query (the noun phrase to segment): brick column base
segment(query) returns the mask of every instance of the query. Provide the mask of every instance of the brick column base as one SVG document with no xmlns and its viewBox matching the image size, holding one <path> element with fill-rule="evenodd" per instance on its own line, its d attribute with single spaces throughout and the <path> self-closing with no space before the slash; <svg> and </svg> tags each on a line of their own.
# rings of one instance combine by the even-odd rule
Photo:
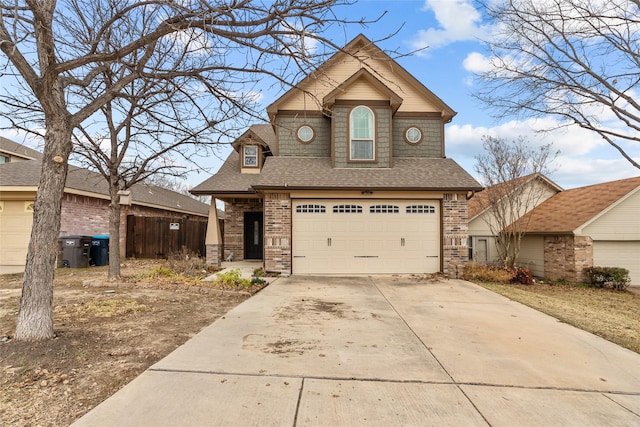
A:
<svg viewBox="0 0 640 427">
<path fill-rule="evenodd" d="M 206 247 L 206 261 L 207 265 L 211 265 L 219 267 L 221 266 L 222 259 L 221 246 L 220 244 L 207 244 Z"/>
</svg>

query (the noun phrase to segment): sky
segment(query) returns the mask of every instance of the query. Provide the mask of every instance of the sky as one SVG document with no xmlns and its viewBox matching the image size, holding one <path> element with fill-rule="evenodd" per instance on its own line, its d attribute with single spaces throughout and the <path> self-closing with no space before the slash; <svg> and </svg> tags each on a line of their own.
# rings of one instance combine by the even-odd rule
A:
<svg viewBox="0 0 640 427">
<path fill-rule="evenodd" d="M 458 113 L 445 128 L 445 148 L 447 157 L 455 159 L 466 171 L 477 178 L 474 168 L 476 156 L 482 153 L 482 136 L 487 135 L 512 140 L 524 135 L 533 145 L 552 143 L 554 150 L 559 150 L 560 154 L 552 166 L 553 172 L 548 176 L 556 183 L 566 189 L 637 176 L 640 172 L 624 159 L 616 150 L 595 134 L 578 128 L 570 128 L 539 134 L 536 130 L 554 128 L 557 122 L 552 118 L 521 120 L 513 118 L 498 121 L 490 116 L 490 111 L 471 96 L 479 87 L 473 76 L 473 71 L 482 68 L 484 46 L 477 39 L 490 35 L 490 30 L 482 20 L 482 15 L 471 0 L 359 0 L 355 4 L 334 10 L 338 17 L 347 19 L 374 18 L 386 12 L 380 20 L 365 27 L 355 25 L 328 35 L 341 44 L 362 33 L 372 40 L 380 40 L 399 28 L 395 36 L 378 44 L 382 49 L 407 53 L 419 49 L 423 49 L 410 56 L 398 58 L 397 62 Z M 189 174 L 188 185 L 193 187 L 206 179 L 219 168 L 231 149 L 227 146 L 221 148 L 218 156 L 212 157 L 205 162 L 206 169 Z M 266 94 L 260 99 L 265 108 L 281 94 Z M 0 130 L 1 135 L 23 143 L 15 133 Z M 640 161 L 640 146 L 630 155 Z"/>
</svg>

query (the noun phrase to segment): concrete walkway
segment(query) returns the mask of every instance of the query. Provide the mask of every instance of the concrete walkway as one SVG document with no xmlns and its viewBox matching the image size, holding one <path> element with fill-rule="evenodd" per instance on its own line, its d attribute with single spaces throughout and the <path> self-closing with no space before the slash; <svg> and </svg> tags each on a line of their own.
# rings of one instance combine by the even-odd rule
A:
<svg viewBox="0 0 640 427">
<path fill-rule="evenodd" d="M 74 426 L 427 426 L 640 426 L 640 355 L 464 281 L 419 282 L 410 277 L 281 278 L 224 316 L 79 420 Z"/>
</svg>

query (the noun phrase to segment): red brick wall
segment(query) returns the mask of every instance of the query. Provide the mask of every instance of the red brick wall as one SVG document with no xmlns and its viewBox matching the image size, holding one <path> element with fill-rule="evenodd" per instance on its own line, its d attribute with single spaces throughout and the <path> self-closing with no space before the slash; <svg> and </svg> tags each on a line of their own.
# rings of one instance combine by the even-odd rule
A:
<svg viewBox="0 0 640 427">
<path fill-rule="evenodd" d="M 109 234 L 109 209 L 110 201 L 84 196 L 65 193 L 62 204 L 60 236 L 73 235 L 86 235 L 90 236 L 103 234 L 105 235 Z M 123 257 L 126 249 L 126 215 L 147 216 L 170 217 L 180 218 L 185 214 L 166 210 L 144 207 L 135 205 L 133 206 L 122 206 L 120 224 L 120 250 Z M 207 217 L 190 216 L 192 218 L 207 221 Z M 114 243 L 110 241 L 110 246 Z"/>
</svg>

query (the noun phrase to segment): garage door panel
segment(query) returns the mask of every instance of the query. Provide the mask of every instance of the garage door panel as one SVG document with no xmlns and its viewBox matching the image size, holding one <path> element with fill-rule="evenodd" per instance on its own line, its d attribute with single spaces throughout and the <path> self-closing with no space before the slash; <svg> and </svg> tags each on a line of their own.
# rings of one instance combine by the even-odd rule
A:
<svg viewBox="0 0 640 427">
<path fill-rule="evenodd" d="M 593 247 L 594 265 L 598 266 L 619 267 L 626 268 L 629 272 L 632 286 L 640 286 L 640 262 L 637 261 L 640 259 L 640 241 L 595 241 Z"/>
<path fill-rule="evenodd" d="M 0 212 L 0 265 L 25 265 L 27 250 L 29 242 L 33 219 L 33 213 L 25 207 L 33 202 L 31 201 L 21 201 L 4 201 L 2 212 Z"/>
<path fill-rule="evenodd" d="M 440 270 L 440 226 L 439 201 L 429 200 L 398 201 L 393 200 L 293 200 L 293 273 L 298 274 L 319 274 L 324 273 L 347 274 L 378 274 L 435 272 Z M 324 213 L 306 214 L 299 206 L 324 206 Z"/>
</svg>

